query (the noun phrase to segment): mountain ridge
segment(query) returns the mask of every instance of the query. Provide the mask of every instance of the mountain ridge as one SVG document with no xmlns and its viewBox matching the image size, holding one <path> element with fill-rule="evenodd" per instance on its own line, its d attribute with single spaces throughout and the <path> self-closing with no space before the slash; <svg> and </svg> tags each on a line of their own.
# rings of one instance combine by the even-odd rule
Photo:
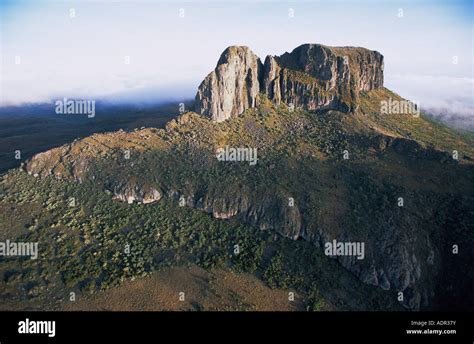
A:
<svg viewBox="0 0 474 344">
<path fill-rule="evenodd" d="M 52 176 L 60 180 L 95 183 L 100 192 L 106 192 L 113 198 L 130 203 L 156 203 L 164 199 L 198 209 L 218 219 L 234 218 L 259 230 L 270 230 L 294 240 L 301 239 L 312 242 L 317 250 L 333 239 L 365 242 L 368 249 L 366 260 L 358 261 L 349 257 L 334 258 L 364 283 L 377 286 L 384 290 L 402 292 L 405 296 L 401 304 L 408 309 L 425 309 L 433 306 L 446 291 L 438 285 L 441 279 L 455 289 L 450 298 L 460 301 L 467 289 L 466 283 L 458 287 L 444 278 L 442 266 L 448 266 L 459 274 L 464 263 L 456 266 L 444 242 L 447 231 L 454 228 L 452 240 L 466 240 L 467 222 L 462 218 L 452 218 L 452 213 L 469 212 L 472 196 L 473 147 L 454 132 L 431 122 L 423 116 L 415 117 L 411 114 L 380 114 L 380 101 L 386 99 L 403 100 L 398 95 L 382 87 L 356 93 L 357 79 L 348 77 L 344 83 L 354 93 L 347 106 L 308 108 L 305 99 L 297 107 L 286 104 L 288 100 L 259 92 L 254 94 L 256 77 L 262 72 L 250 50 L 235 48 L 238 54 L 219 59 L 220 72 L 234 74 L 233 82 L 244 87 L 249 72 L 252 97 L 238 92 L 217 100 L 201 92 L 202 101 L 212 108 L 218 109 L 220 99 L 228 106 L 227 118 L 202 113 L 197 102 L 198 113 L 186 113 L 169 122 L 164 129 L 148 128 L 127 133 L 123 131 L 110 134 L 96 134 L 82 140 L 36 155 L 22 167 L 32 176 L 44 178 Z M 259 163 L 253 167 L 247 164 L 218 162 L 215 155 L 216 149 L 226 145 L 237 147 L 255 147 L 259 152 Z M 217 81 L 207 84 L 215 94 L 223 94 Z M 337 84 L 332 90 L 334 99 L 341 95 Z M 329 52 L 318 46 L 316 55 Z M 402 208 L 397 205 L 401 196 L 406 205 Z M 225 66 L 229 59 L 234 59 L 233 67 Z M 452 157 L 455 150 L 459 152 L 459 158 Z M 290 198 L 294 200 L 294 205 L 288 206 Z M 243 67 L 236 63 L 243 58 Z"/>
</svg>

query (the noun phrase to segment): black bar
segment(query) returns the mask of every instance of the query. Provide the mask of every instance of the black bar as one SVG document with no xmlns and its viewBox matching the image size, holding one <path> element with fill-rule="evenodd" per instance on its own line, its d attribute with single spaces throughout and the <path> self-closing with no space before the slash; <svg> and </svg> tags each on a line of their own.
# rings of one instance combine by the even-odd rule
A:
<svg viewBox="0 0 474 344">
<path fill-rule="evenodd" d="M 407 343 L 474 343 L 472 313 L 432 312 L 318 312 L 312 313 L 296 312 L 292 313 L 282 312 L 267 313 L 213 312 L 38 312 L 0 312 L 0 343 L 66 343 L 70 342 L 95 343 L 101 340 L 108 344 L 112 341 L 138 343 L 169 343 L 187 340 L 195 342 L 214 340 L 224 343 L 239 341 L 246 343 L 261 340 L 266 343 L 273 339 L 280 341 L 286 339 L 292 343 L 326 343 L 347 340 L 349 344 L 364 341 Z M 27 319 L 37 321 L 55 320 L 55 337 L 50 337 L 46 334 L 18 334 L 19 322 Z M 407 334 L 407 330 L 455 330 L 456 334 Z M 445 323 L 455 321 L 455 324 Z"/>
</svg>

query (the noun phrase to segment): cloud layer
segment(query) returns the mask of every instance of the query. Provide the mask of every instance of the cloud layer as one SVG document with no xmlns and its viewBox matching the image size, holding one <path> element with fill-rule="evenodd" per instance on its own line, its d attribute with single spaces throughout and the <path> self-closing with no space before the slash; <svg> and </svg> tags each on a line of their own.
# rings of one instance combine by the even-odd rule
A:
<svg viewBox="0 0 474 344">
<path fill-rule="evenodd" d="M 474 78 L 462 77 L 435 76 L 425 75 L 387 75 L 385 84 L 389 88 L 395 91 L 405 98 L 414 101 L 419 101 L 421 108 L 436 118 L 460 128 L 474 130 Z"/>
<path fill-rule="evenodd" d="M 56 99 L 77 97 L 125 102 L 140 102 L 149 103 L 192 98 L 201 80 L 213 69 L 220 54 L 228 45 L 247 45 L 263 60 L 267 54 L 280 55 L 304 43 L 318 43 L 335 46 L 361 46 L 380 51 L 385 57 L 386 86 L 405 97 L 419 100 L 424 107 L 439 109 L 448 116 L 467 118 L 473 117 L 472 95 L 473 65 L 472 35 L 474 10 L 472 1 L 452 1 L 448 3 L 433 0 L 392 2 L 354 1 L 322 1 L 315 3 L 304 1 L 248 1 L 240 2 L 190 1 L 179 4 L 168 1 L 118 1 L 78 1 L 39 1 L 0 2 L 1 74 L 0 89 L 0 106 L 36 102 L 46 102 Z"/>
</svg>

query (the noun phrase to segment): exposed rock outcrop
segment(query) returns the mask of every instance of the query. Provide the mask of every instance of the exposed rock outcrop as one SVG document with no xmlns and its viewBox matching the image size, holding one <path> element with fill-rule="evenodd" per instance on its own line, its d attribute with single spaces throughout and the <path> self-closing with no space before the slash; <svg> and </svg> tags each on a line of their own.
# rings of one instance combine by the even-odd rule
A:
<svg viewBox="0 0 474 344">
<path fill-rule="evenodd" d="M 141 185 L 135 184 L 136 185 L 126 184 L 118 184 L 113 187 L 113 192 L 109 191 L 114 194 L 113 199 L 115 199 L 127 202 L 129 204 L 136 202 L 144 204 L 153 203 L 159 201 L 162 197 L 161 193 L 155 188 L 148 186 Z"/>
<path fill-rule="evenodd" d="M 262 64 L 259 58 L 247 47 L 238 47 L 234 46 L 226 49 L 221 56 L 215 69 L 204 80 L 199 87 L 196 97 L 196 104 L 197 112 L 210 117 L 214 120 L 219 122 L 238 115 L 249 108 L 255 107 L 258 103 L 260 89 L 260 85 L 259 81 L 262 68 Z"/>
<path fill-rule="evenodd" d="M 201 84 L 196 95 L 196 111 L 217 121 L 221 121 L 237 116 L 247 109 L 259 104 L 259 91 L 279 106 L 282 101 L 293 108 L 298 108 L 307 110 L 330 109 L 348 112 L 356 110 L 359 92 L 383 87 L 383 57 L 380 53 L 362 48 L 345 47 L 339 48 L 332 48 L 316 44 L 305 44 L 281 56 L 267 56 L 263 67 L 257 56 L 246 47 L 230 47 L 225 50 L 220 59 L 215 70 L 209 74 Z"/>
<path fill-rule="evenodd" d="M 265 60 L 264 67 L 264 77 L 263 81 L 264 85 L 264 92 L 269 98 L 273 100 L 275 104 L 279 105 L 281 101 L 280 76 L 281 68 L 276 60 L 273 56 L 267 56 Z"/>
</svg>

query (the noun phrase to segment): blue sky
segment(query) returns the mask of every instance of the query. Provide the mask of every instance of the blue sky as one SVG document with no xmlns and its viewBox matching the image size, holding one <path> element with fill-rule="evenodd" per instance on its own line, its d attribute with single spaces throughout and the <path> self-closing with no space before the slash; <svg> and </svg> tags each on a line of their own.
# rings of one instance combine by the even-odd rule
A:
<svg viewBox="0 0 474 344">
<path fill-rule="evenodd" d="M 46 101 L 64 96 L 114 99 L 149 102 L 165 99 L 192 98 L 200 82 L 214 67 L 222 51 L 229 45 L 247 45 L 263 60 L 267 54 L 279 55 L 304 43 L 320 43 L 333 46 L 361 46 L 380 51 L 385 57 L 385 85 L 405 97 L 419 101 L 427 106 L 451 106 L 468 115 L 473 113 L 473 1 L 316 1 L 43 1 L 0 1 L 1 37 L 1 105 Z M 294 10 L 294 18 L 289 17 L 289 9 Z M 184 9 L 184 17 L 179 16 L 180 8 Z M 20 56 L 20 64 L 15 63 L 16 56 Z M 71 18 L 71 9 L 75 10 L 75 17 Z M 401 9 L 404 17 L 399 17 Z"/>
</svg>

